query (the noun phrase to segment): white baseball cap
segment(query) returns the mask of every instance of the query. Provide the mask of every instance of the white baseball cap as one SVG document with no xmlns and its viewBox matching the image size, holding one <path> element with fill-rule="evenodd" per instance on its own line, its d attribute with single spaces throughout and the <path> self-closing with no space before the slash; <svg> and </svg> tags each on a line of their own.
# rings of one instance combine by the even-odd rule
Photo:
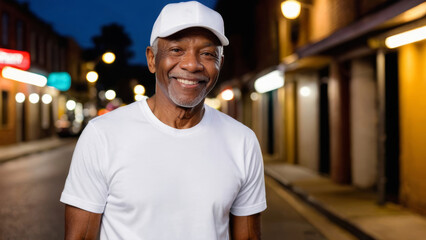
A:
<svg viewBox="0 0 426 240">
<path fill-rule="evenodd" d="M 151 33 L 150 44 L 152 45 L 156 38 L 161 37 L 161 38 L 166 37 L 185 29 L 193 27 L 200 27 L 208 29 L 217 36 L 223 46 L 227 46 L 229 42 L 224 33 L 224 23 L 221 15 L 217 12 L 196 1 L 185 2 L 168 4 L 163 8 L 155 22 Z"/>
</svg>

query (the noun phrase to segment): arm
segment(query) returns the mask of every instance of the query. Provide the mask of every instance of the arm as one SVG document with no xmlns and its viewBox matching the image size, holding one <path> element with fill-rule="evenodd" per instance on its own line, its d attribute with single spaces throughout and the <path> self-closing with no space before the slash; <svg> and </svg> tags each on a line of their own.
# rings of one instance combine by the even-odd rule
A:
<svg viewBox="0 0 426 240">
<path fill-rule="evenodd" d="M 231 239 L 234 240 L 260 240 L 261 238 L 261 224 L 260 213 L 258 213 L 253 215 L 247 216 L 235 216 L 231 214 L 230 217 L 230 229 Z"/>
<path fill-rule="evenodd" d="M 100 226 L 100 222 L 102 215 L 100 214 L 92 213 L 66 204 L 65 213 L 65 240 L 75 240 L 73 239 L 86 240 L 97 239 L 99 231 Z"/>
</svg>

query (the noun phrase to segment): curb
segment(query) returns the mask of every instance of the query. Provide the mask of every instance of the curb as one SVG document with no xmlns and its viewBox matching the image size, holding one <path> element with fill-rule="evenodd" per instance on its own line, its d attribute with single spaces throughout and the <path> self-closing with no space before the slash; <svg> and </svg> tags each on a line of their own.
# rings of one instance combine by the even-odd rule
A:
<svg viewBox="0 0 426 240">
<path fill-rule="evenodd" d="M 318 211 L 331 221 L 342 228 L 349 232 L 359 239 L 364 240 L 376 240 L 376 239 L 358 227 L 353 224 L 349 221 L 337 215 L 331 211 L 327 209 L 324 205 L 313 197 L 308 194 L 303 190 L 297 187 L 293 186 L 290 182 L 281 180 L 277 178 L 272 174 L 265 170 L 265 175 L 275 180 L 279 185 L 288 190 L 295 195 L 301 200 L 308 204 Z"/>
<path fill-rule="evenodd" d="M 70 144 L 75 143 L 75 139 L 59 139 L 61 140 L 50 144 L 43 144 L 47 146 L 40 146 L 26 147 L 29 149 L 22 150 L 25 146 L 26 145 L 16 145 L 16 149 L 21 148 L 21 149 L 20 151 L 16 150 L 11 153 L 0 156 L 0 164 L 19 158 L 38 153 L 51 150 Z M 10 149 L 9 152 L 11 151 Z"/>
</svg>

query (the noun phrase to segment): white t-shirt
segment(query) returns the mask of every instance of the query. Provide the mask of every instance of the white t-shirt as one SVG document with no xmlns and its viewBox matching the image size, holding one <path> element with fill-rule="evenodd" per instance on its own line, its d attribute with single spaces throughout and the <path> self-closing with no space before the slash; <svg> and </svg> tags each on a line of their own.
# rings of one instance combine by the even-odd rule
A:
<svg viewBox="0 0 426 240">
<path fill-rule="evenodd" d="M 74 152 L 69 174 L 61 198 L 61 202 L 95 213 L 103 213 L 101 224 L 101 239 L 180 239 L 184 240 L 197 239 L 228 239 L 229 212 L 237 216 L 247 216 L 266 210 L 263 164 L 260 148 L 254 133 L 248 128 L 230 117 L 206 105 L 204 115 L 200 123 L 190 129 L 175 129 L 163 123 L 155 117 L 145 100 L 118 109 L 90 121 L 80 137 Z"/>
</svg>

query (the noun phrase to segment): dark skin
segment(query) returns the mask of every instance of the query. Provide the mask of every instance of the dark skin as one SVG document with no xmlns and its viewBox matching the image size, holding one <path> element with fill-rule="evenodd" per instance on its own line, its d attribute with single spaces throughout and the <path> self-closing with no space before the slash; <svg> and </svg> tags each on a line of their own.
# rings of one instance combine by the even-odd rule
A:
<svg viewBox="0 0 426 240">
<path fill-rule="evenodd" d="M 201 28 L 191 28 L 182 31 L 167 38 L 162 38 L 158 39 L 158 51 L 155 57 L 151 47 L 147 48 L 146 53 L 149 70 L 156 75 L 156 94 L 148 99 L 148 104 L 153 112 L 160 121 L 172 127 L 181 129 L 195 126 L 202 118 L 204 111 L 204 99 L 214 86 L 217 80 L 223 59 L 223 56 L 219 56 L 219 42 L 215 36 L 210 32 Z M 180 83 L 178 79 L 186 80 L 191 82 L 191 84 Z"/>
<path fill-rule="evenodd" d="M 152 47 L 147 48 L 146 53 L 149 70 L 156 75 L 156 94 L 148 100 L 148 104 L 155 116 L 164 123 L 172 127 L 180 129 L 191 128 L 200 122 L 204 113 L 204 99 L 215 84 L 224 59 L 219 50 L 220 42 L 210 31 L 200 28 L 189 28 L 167 38 L 158 38 L 158 51 L 155 56 Z M 96 239 L 99 231 L 102 215 L 90 212 L 67 205 L 65 215 L 66 223 L 65 240 Z M 260 240 L 260 213 L 249 216 L 235 216 L 230 213 L 230 235 L 232 240 Z"/>
</svg>

